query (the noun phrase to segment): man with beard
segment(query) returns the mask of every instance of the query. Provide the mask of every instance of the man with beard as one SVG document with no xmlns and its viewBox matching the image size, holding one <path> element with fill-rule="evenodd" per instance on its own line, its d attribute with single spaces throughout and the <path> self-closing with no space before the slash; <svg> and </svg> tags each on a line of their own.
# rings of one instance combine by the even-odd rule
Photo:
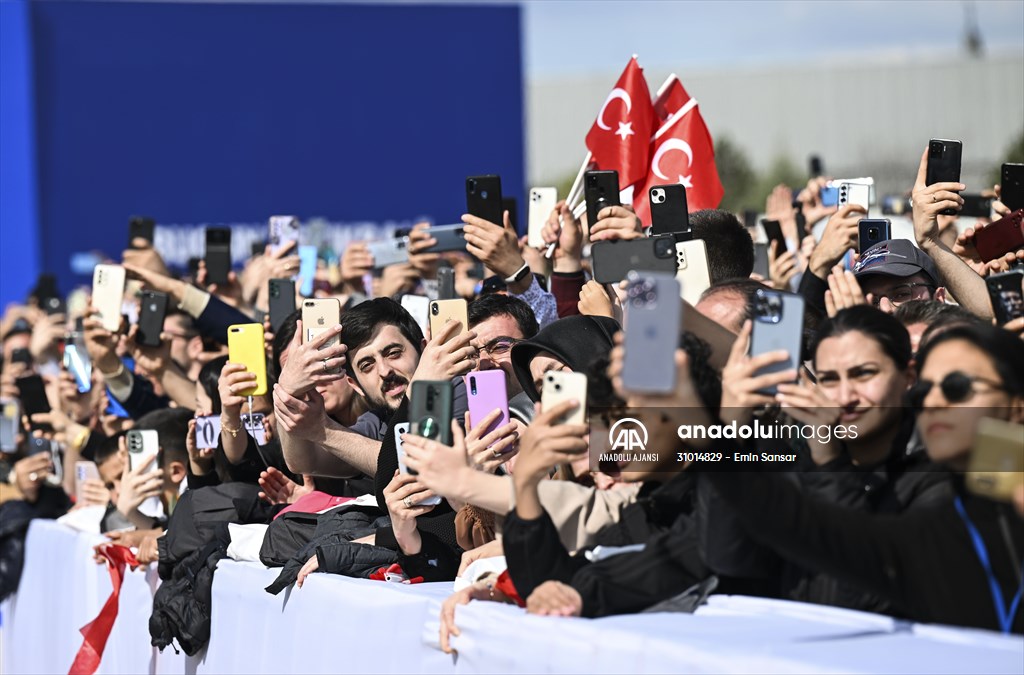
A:
<svg viewBox="0 0 1024 675">
<path fill-rule="evenodd" d="M 361 303 L 343 314 L 344 329 L 338 324 L 305 345 L 293 338 L 282 361 L 281 377 L 274 389 L 275 409 L 280 420 L 282 443 L 286 460 L 292 472 L 325 476 L 350 477 L 358 472 L 372 477 L 376 472 L 381 443 L 388 430 L 388 420 L 405 399 L 410 383 L 415 380 L 454 380 L 454 416 L 460 420 L 467 407 L 465 389 L 461 376 L 473 368 L 475 351 L 469 344 L 476 336 L 471 331 L 455 335 L 456 324 L 450 324 L 428 343 L 413 317 L 397 303 L 388 298 L 378 298 Z M 324 395 L 341 386 L 349 387 L 364 399 L 368 408 L 349 427 L 335 421 L 326 412 Z M 342 337 L 337 345 L 322 350 L 323 345 L 338 334 Z"/>
</svg>

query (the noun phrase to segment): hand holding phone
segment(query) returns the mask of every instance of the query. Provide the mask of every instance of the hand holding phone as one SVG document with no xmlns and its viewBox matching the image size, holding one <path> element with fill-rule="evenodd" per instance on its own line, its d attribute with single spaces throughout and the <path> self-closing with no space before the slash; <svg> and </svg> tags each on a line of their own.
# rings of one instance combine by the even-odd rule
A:
<svg viewBox="0 0 1024 675">
<path fill-rule="evenodd" d="M 962 142 L 958 140 L 934 139 L 929 141 L 928 149 L 926 178 L 925 182 L 927 186 L 939 183 L 960 183 L 961 175 Z M 958 215 L 959 208 L 947 208 L 940 212 L 943 215 Z"/>
</svg>

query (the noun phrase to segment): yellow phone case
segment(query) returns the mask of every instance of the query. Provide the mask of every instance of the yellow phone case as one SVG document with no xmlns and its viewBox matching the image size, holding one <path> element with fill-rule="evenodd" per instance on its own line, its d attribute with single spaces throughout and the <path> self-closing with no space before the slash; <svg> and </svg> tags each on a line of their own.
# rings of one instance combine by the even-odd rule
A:
<svg viewBox="0 0 1024 675">
<path fill-rule="evenodd" d="M 253 323 L 230 325 L 228 331 L 229 362 L 245 364 L 248 371 L 256 375 L 257 383 L 256 388 L 237 392 L 243 396 L 258 396 L 266 394 L 268 390 L 264 341 L 264 333 L 262 324 Z"/>
</svg>

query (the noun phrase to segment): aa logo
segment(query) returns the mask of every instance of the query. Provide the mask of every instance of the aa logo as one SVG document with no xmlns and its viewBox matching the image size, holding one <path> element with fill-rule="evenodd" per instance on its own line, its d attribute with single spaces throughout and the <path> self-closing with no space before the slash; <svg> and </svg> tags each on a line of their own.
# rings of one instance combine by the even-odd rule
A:
<svg viewBox="0 0 1024 675">
<path fill-rule="evenodd" d="M 639 420 L 632 418 L 623 418 L 615 423 L 609 430 L 609 441 L 611 445 L 611 451 L 636 452 L 645 452 L 648 439 L 648 432 L 645 426 Z"/>
</svg>

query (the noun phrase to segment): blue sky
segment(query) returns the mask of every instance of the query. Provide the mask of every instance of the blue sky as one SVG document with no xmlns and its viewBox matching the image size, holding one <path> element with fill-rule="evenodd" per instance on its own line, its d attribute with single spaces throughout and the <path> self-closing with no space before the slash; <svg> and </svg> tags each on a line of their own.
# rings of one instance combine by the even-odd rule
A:
<svg viewBox="0 0 1024 675">
<path fill-rule="evenodd" d="M 667 0 L 524 0 L 524 63 L 527 77 L 540 78 L 621 70 L 632 53 L 638 53 L 644 68 L 692 68 L 711 69 L 751 64 L 771 64 L 860 58 L 909 60 L 956 53 L 963 50 L 966 5 L 973 5 L 986 51 L 1024 51 L 1024 3 L 1020 0 L 916 0 L 848 0 L 844 2 L 817 0 L 687 2 Z"/>
</svg>

